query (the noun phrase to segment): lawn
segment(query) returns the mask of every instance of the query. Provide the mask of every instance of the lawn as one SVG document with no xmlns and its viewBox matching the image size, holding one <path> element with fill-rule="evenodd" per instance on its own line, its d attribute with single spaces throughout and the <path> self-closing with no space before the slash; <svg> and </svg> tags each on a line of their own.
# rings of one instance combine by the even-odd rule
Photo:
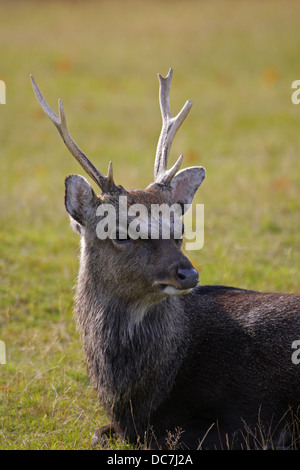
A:
<svg viewBox="0 0 300 470">
<path fill-rule="evenodd" d="M 292 82 L 300 78 L 300 2 L 288 0 L 236 1 L 232 0 L 198 1 L 61 1 L 1 1 L 0 58 L 0 79 L 6 83 L 6 104 L 0 105 L 0 189 L 0 339 L 6 343 L 7 364 L 0 366 L 0 449 L 90 449 L 93 430 L 108 421 L 88 381 L 79 333 L 76 328 L 72 310 L 74 289 L 78 266 L 79 238 L 71 231 L 64 207 L 64 179 L 70 173 L 84 173 L 63 145 L 56 130 L 40 109 L 32 90 L 28 75 L 32 73 L 50 105 L 56 110 L 58 98 L 62 97 L 71 135 L 101 171 L 106 172 L 109 161 L 113 160 L 115 182 L 127 188 L 145 187 L 152 182 L 154 157 L 161 123 L 156 72 L 166 75 L 171 66 L 174 70 L 171 93 L 171 106 L 175 114 L 188 98 L 194 101 L 193 107 L 174 142 L 170 157 L 170 167 L 182 152 L 184 156 L 183 166 L 203 165 L 208 174 L 195 201 L 205 205 L 205 244 L 199 252 L 186 252 L 199 271 L 201 284 L 223 284 L 268 291 L 300 292 L 300 196 L 300 107 L 291 103 Z"/>
</svg>

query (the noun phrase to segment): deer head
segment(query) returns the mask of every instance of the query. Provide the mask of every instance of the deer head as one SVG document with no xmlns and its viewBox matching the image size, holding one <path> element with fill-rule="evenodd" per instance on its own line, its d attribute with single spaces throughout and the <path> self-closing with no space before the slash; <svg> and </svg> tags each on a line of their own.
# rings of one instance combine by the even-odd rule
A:
<svg viewBox="0 0 300 470">
<path fill-rule="evenodd" d="M 127 190 L 114 183 L 112 162 L 109 163 L 107 176 L 101 173 L 75 143 L 68 132 L 65 114 L 61 100 L 59 100 L 59 116 L 50 108 L 31 75 L 31 80 L 35 94 L 42 108 L 57 128 L 67 148 L 102 191 L 98 197 L 86 179 L 78 175 L 71 175 L 65 179 L 65 206 L 70 216 L 72 226 L 82 236 L 82 260 L 86 268 L 85 275 L 89 277 L 89 282 L 95 282 L 102 291 L 127 301 L 148 299 L 150 304 L 169 295 L 187 293 L 198 284 L 198 274 L 181 250 L 181 236 L 174 236 L 174 220 L 179 218 L 175 211 L 169 219 L 170 235 L 167 239 L 160 234 L 166 222 L 163 215 L 159 215 L 160 235 L 152 240 L 150 236 L 151 220 L 149 216 L 153 205 L 177 206 L 186 209 L 192 202 L 195 193 L 205 177 L 205 170 L 201 167 L 191 167 L 178 171 L 184 157 L 180 156 L 172 168 L 168 170 L 167 165 L 171 144 L 178 129 L 186 117 L 192 105 L 188 100 L 177 116 L 173 117 L 170 108 L 169 97 L 172 74 L 172 68 L 165 79 L 159 74 L 160 90 L 159 97 L 162 119 L 162 128 L 157 147 L 154 169 L 154 182 L 145 189 Z M 138 206 L 146 209 L 144 213 L 143 237 L 133 238 L 128 231 L 128 225 L 132 218 L 132 208 Z M 96 235 L 99 222 L 103 222 L 106 208 L 111 208 L 116 221 L 113 231 L 104 239 Z M 120 219 L 124 217 L 120 210 L 120 200 L 125 207 L 127 223 L 120 228 Z"/>
</svg>

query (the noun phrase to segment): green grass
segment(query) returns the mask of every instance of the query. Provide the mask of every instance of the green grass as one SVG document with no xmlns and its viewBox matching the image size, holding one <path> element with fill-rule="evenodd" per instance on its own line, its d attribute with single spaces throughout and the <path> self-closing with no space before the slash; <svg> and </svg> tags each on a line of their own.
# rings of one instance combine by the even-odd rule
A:
<svg viewBox="0 0 300 470">
<path fill-rule="evenodd" d="M 58 97 L 63 99 L 71 134 L 79 145 L 102 171 L 106 172 L 108 161 L 113 160 L 116 183 L 129 188 L 147 186 L 152 180 L 154 155 L 161 124 L 158 102 L 157 72 L 166 75 L 170 66 L 174 68 L 170 105 L 176 113 L 188 98 L 194 101 L 192 111 L 175 139 L 170 156 L 170 166 L 182 152 L 185 166 L 201 164 L 207 169 L 207 177 L 195 201 L 205 204 L 205 244 L 200 252 L 187 252 L 200 273 L 200 281 L 204 284 L 220 283 L 267 291 L 299 292 L 300 274 L 299 216 L 300 150 L 300 108 L 291 103 L 291 82 L 300 78 L 299 55 L 300 36 L 299 27 L 300 3 L 295 1 L 177 1 L 115 1 L 94 2 L 1 2 L 1 54 L 0 77 L 7 86 L 6 105 L 0 105 L 0 141 L 1 145 L 0 178 L 1 195 L 0 204 L 0 339 L 6 342 L 8 364 L 0 366 L 0 449 L 90 449 L 93 430 L 108 422 L 87 379 L 81 343 L 72 314 L 72 299 L 78 264 L 78 238 L 70 229 L 64 206 L 64 177 L 71 173 L 83 173 L 64 147 L 54 127 L 39 108 L 28 78 L 32 72 L 51 106 L 56 109 Z"/>
</svg>

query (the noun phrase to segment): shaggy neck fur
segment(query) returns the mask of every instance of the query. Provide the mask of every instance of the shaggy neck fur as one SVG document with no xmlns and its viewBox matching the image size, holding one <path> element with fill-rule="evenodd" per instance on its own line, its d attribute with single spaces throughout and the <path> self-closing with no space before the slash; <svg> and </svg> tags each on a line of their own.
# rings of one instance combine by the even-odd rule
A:
<svg viewBox="0 0 300 470">
<path fill-rule="evenodd" d="M 150 415 L 166 397 L 178 372 L 187 342 L 184 327 L 184 313 L 182 303 L 177 296 L 169 297 L 153 305 L 136 302 L 126 302 L 113 293 L 106 292 L 99 283 L 99 276 L 92 266 L 93 261 L 83 245 L 76 297 L 76 306 L 78 323 L 82 332 L 89 374 L 92 381 L 98 392 L 101 401 L 115 424 L 124 429 L 125 423 L 128 436 L 133 440 L 151 420 Z"/>
</svg>

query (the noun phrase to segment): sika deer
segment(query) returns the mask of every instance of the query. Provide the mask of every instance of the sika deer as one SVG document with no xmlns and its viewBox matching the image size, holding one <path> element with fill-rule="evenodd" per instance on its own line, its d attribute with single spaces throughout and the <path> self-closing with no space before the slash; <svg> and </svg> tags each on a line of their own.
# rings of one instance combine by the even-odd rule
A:
<svg viewBox="0 0 300 470">
<path fill-rule="evenodd" d="M 73 175 L 66 178 L 65 206 L 70 216 L 72 226 L 81 236 L 81 256 L 76 298 L 76 312 L 83 339 L 89 375 L 112 422 L 111 427 L 100 428 L 95 436 L 100 439 L 109 429 L 131 442 L 165 448 L 167 433 L 182 428 L 180 444 L 183 448 L 195 449 L 199 446 L 206 449 L 237 448 L 264 444 L 259 440 L 264 432 L 269 437 L 269 445 L 299 446 L 299 435 L 291 442 L 291 415 L 295 416 L 300 404 L 300 366 L 291 361 L 293 341 L 300 339 L 300 295 L 263 293 L 223 286 L 198 286 L 198 274 L 181 250 L 180 241 L 172 232 L 169 239 L 131 238 L 126 228 L 102 240 L 96 234 L 98 221 L 104 218 L 98 215 L 105 203 L 114 208 L 117 219 L 121 218 L 118 199 L 126 195 L 128 214 L 133 204 L 141 204 L 150 210 L 152 204 L 171 204 L 189 205 L 205 176 L 203 167 L 193 167 L 178 171 L 182 158 L 168 171 L 167 164 L 171 144 L 176 132 L 188 113 L 192 104 L 189 100 L 176 117 L 172 116 L 169 103 L 169 96 L 172 73 L 171 69 L 166 79 L 160 76 L 160 104 L 163 122 L 155 160 L 154 182 L 144 190 L 126 190 L 114 183 L 111 163 L 106 177 L 94 166 L 73 141 L 68 132 L 62 104 L 59 100 L 59 117 L 50 109 L 32 78 L 33 87 L 40 105 L 56 126 L 70 152 L 101 189 L 103 193 L 97 197 L 85 177 Z M 161 228 L 166 220 L 160 218 Z M 150 219 L 145 224 L 150 227 Z"/>
</svg>

